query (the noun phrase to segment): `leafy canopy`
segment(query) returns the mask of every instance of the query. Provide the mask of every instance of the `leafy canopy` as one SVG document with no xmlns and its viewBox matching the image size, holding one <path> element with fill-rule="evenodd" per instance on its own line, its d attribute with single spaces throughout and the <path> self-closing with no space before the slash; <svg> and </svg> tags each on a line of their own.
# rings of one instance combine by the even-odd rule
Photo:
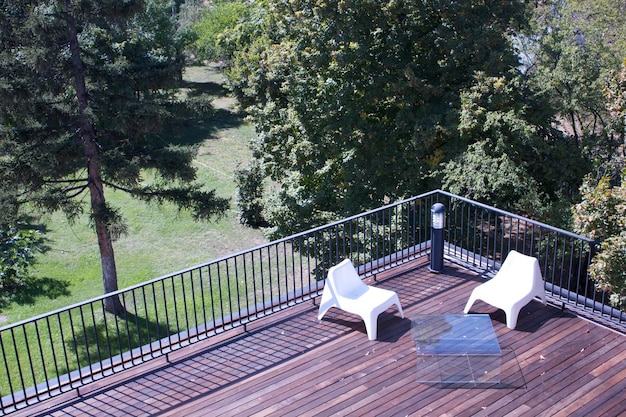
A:
<svg viewBox="0 0 626 417">
<path fill-rule="evenodd" d="M 202 16 L 192 27 L 195 39 L 191 46 L 196 58 L 213 61 L 228 58 L 228 52 L 221 46 L 221 34 L 227 30 L 235 27 L 240 20 L 247 18 L 248 12 L 252 6 L 247 2 L 240 0 L 223 0 L 221 1 L 215 1 L 203 10 Z"/>
<path fill-rule="evenodd" d="M 615 121 L 607 105 L 606 87 L 611 84 L 625 57 L 626 45 L 626 5 L 623 1 L 603 0 L 555 0 L 545 2 L 534 10 L 534 31 L 530 33 L 530 46 L 526 51 L 529 58 L 528 71 L 535 86 L 549 97 L 561 124 L 562 130 L 572 136 L 578 143 L 579 152 L 593 162 L 597 180 L 606 173 L 618 179 L 623 168 L 623 162 L 616 158 L 616 153 L 624 143 L 623 130 L 615 129 Z M 623 125 L 623 120 L 617 123 Z"/>
<path fill-rule="evenodd" d="M 561 200 L 569 202 L 575 189 L 591 165 L 581 154 L 577 142 L 558 129 L 553 107 L 544 95 L 534 89 L 528 78 L 517 71 L 511 71 L 503 76 L 489 77 L 481 73 L 476 74 L 476 84 L 462 92 L 462 107 L 459 126 L 460 134 L 470 145 L 461 155 L 444 164 L 441 172 L 443 187 L 451 192 L 506 209 L 543 218 L 553 216 L 551 209 Z M 553 208 L 557 211 L 564 209 L 559 206 Z"/>
<path fill-rule="evenodd" d="M 524 5 L 517 1 L 452 2 L 445 0 L 424 2 L 398 1 L 387 2 L 346 0 L 338 2 L 294 1 L 270 2 L 257 10 L 225 38 L 225 48 L 231 50 L 233 58 L 227 72 L 232 88 L 247 109 L 259 132 L 259 138 L 253 148 L 266 174 L 281 187 L 267 198 L 273 202 L 265 207 L 267 220 L 276 226 L 277 236 L 292 232 L 430 188 L 429 174 L 441 162 L 459 153 L 465 147 L 457 129 L 461 104 L 461 91 L 473 85 L 475 72 L 482 71 L 488 76 L 497 76 L 517 66 L 517 57 L 507 35 L 524 23 Z"/>
</svg>

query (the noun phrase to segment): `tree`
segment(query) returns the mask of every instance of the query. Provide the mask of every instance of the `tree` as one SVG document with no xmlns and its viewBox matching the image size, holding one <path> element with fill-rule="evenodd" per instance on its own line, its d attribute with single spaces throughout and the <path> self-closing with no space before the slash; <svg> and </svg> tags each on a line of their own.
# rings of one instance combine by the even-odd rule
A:
<svg viewBox="0 0 626 417">
<path fill-rule="evenodd" d="M 613 306 L 626 307 L 626 180 L 622 179 L 621 185 L 612 187 L 610 176 L 605 176 L 596 183 L 592 177 L 588 176 L 581 187 L 582 201 L 573 207 L 573 214 L 575 230 L 601 242 L 601 251 L 594 256 L 589 271 L 590 276 L 595 282 L 598 289 L 611 291 L 610 301 Z M 626 178 L 625 170 L 622 178 Z"/>
<path fill-rule="evenodd" d="M 105 294 L 118 290 L 113 240 L 126 230 L 120 210 L 109 205 L 105 197 L 107 189 L 121 190 L 149 202 L 171 201 L 184 209 L 191 209 L 197 219 L 206 219 L 224 212 L 229 202 L 216 196 L 214 191 L 205 191 L 195 181 L 195 170 L 191 164 L 194 153 L 192 148 L 168 144 L 160 133 L 185 109 L 174 97 L 174 88 L 179 80 L 183 64 L 170 9 L 166 0 L 86 0 L 79 2 L 68 0 L 33 0 L 18 2 L 2 0 L 0 43 L 0 177 L 9 183 L 3 185 L 2 193 L 11 196 L 18 209 L 63 210 L 72 222 L 82 213 L 88 195 L 90 217 L 98 238 Z M 119 297 L 105 298 L 105 310 L 119 314 L 124 310 Z M 202 103 L 196 103 L 196 108 L 207 107 Z"/>
<path fill-rule="evenodd" d="M 626 5 L 625 1 L 603 0 L 553 0 L 543 2 L 535 9 L 534 30 L 530 35 L 527 69 L 533 83 L 549 97 L 561 124 L 561 129 L 579 143 L 578 147 L 588 159 L 593 161 L 597 179 L 606 174 L 616 177 L 620 175 L 621 168 L 615 164 L 614 154 L 623 144 L 623 136 L 617 135 L 611 127 L 611 118 L 607 110 L 605 90 L 613 74 L 619 71 L 626 47 Z"/>
<path fill-rule="evenodd" d="M 461 101 L 460 92 L 472 85 L 476 71 L 483 71 L 488 76 L 497 76 L 517 66 L 518 60 L 507 34 L 524 23 L 524 4 L 518 1 L 469 1 L 389 2 L 348 0 L 339 2 L 295 1 L 270 3 L 252 14 L 248 24 L 240 24 L 229 37 L 234 53 L 228 73 L 232 88 L 250 113 L 260 135 L 253 147 L 265 173 L 282 187 L 270 196 L 274 204 L 266 204 L 266 219 L 275 226 L 276 236 L 300 230 L 429 188 L 428 173 L 465 148 L 457 129 Z"/>
<path fill-rule="evenodd" d="M 462 93 L 462 103 L 459 129 L 461 136 L 470 146 L 458 157 L 442 165 L 442 187 L 452 192 L 502 208 L 532 215 L 559 225 L 565 221 L 558 214 L 568 209 L 576 196 L 578 187 L 591 165 L 583 156 L 578 142 L 557 128 L 556 113 L 548 98 L 535 90 L 533 84 L 522 74 L 517 71 L 511 71 L 503 76 L 487 77 L 479 72 L 476 77 L 476 84 Z"/>
<path fill-rule="evenodd" d="M 614 180 L 617 179 L 615 173 L 620 171 L 626 169 L 626 57 L 622 63 L 620 71 L 614 71 L 611 75 L 608 85 L 605 87 L 604 92 L 606 99 L 606 105 L 609 115 L 608 131 L 614 137 L 616 142 L 622 144 L 615 149 L 610 160 L 606 162 L 606 166 L 613 167 L 609 172 L 612 172 Z"/>
</svg>

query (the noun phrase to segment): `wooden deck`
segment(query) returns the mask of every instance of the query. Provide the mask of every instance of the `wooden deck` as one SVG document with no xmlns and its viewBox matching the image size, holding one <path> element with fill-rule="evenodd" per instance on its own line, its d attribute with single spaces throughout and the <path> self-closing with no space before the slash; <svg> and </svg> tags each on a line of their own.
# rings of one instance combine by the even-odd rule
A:
<svg viewBox="0 0 626 417">
<path fill-rule="evenodd" d="M 416 379 L 416 352 L 410 330 L 410 316 L 417 314 L 461 313 L 471 290 L 482 280 L 461 266 L 447 263 L 445 274 L 431 274 L 424 259 L 379 275 L 376 285 L 397 291 L 407 317 L 403 321 L 393 308 L 379 316 L 378 341 L 368 342 L 363 323 L 356 317 L 332 308 L 321 323 L 316 319 L 317 306 L 310 302 L 289 309 L 249 325 L 246 331 L 233 331 L 221 340 L 199 344 L 171 355 L 168 362 L 157 360 L 83 389 L 80 398 L 73 392 L 14 414 L 20 415 L 85 416 L 235 416 L 292 415 L 461 416 L 626 416 L 626 336 L 557 308 L 554 304 L 546 306 L 534 301 L 521 311 L 517 330 L 506 329 L 504 313 L 481 302 L 475 304 L 472 312 L 490 314 L 503 353 L 502 383 L 488 387 L 458 386 L 418 383 Z"/>
</svg>

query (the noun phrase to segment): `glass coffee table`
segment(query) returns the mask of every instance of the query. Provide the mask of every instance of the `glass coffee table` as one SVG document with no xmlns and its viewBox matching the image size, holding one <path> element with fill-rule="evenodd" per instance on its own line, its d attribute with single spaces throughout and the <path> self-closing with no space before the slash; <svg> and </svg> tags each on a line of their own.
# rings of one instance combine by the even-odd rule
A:
<svg viewBox="0 0 626 417">
<path fill-rule="evenodd" d="M 417 382 L 452 384 L 499 384 L 502 359 L 502 353 L 489 315 L 471 314 L 473 315 L 417 315 L 412 318 L 412 333 L 416 347 L 417 355 Z"/>
</svg>

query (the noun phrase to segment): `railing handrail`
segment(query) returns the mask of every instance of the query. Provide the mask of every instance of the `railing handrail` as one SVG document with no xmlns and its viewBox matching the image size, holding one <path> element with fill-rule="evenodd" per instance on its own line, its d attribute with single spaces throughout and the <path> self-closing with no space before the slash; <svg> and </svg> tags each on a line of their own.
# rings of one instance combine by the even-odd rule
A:
<svg viewBox="0 0 626 417">
<path fill-rule="evenodd" d="M 592 244 L 598 244 L 598 241 L 554 226 L 549 225 L 545 223 L 525 217 L 494 207 L 460 196 L 438 189 L 431 192 L 445 195 L 451 198 L 465 202 L 484 209 L 522 221 L 563 234 L 569 237 L 582 240 Z"/>
</svg>

